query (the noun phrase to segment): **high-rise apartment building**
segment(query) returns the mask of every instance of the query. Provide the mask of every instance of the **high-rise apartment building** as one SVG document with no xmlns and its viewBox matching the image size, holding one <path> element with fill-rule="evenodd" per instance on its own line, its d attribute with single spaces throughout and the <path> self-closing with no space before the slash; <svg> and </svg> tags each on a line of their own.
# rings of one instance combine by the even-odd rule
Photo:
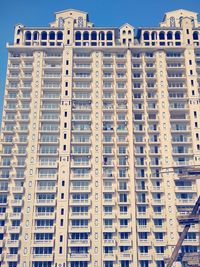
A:
<svg viewBox="0 0 200 267">
<path fill-rule="evenodd" d="M 157 27 L 134 29 L 130 24 L 125 24 L 119 28 L 107 27 L 96 27 L 89 21 L 87 13 L 76 10 L 67 10 L 56 13 L 55 21 L 48 27 L 34 28 L 19 24 L 15 26 L 14 43 L 7 46 L 9 54 L 1 135 L 0 210 L 0 267 L 160 267 L 164 267 L 164 258 L 169 257 L 183 228 L 178 224 L 177 217 L 190 211 L 200 193 L 200 181 L 178 179 L 179 174 L 188 166 L 200 166 L 200 23 L 197 18 L 197 13 L 184 10 L 179 10 L 166 13 L 163 22 Z M 192 226 L 182 246 L 182 252 L 196 252 L 199 248 L 199 226 Z M 187 266 L 183 261 L 175 263 L 176 267 Z"/>
</svg>

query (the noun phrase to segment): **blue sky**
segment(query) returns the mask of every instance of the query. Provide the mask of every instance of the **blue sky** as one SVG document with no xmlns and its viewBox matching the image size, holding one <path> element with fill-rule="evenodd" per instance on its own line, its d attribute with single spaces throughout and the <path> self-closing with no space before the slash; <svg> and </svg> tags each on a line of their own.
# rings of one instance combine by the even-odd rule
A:
<svg viewBox="0 0 200 267">
<path fill-rule="evenodd" d="M 156 26 L 163 18 L 165 12 L 177 9 L 187 9 L 200 13 L 200 0 L 16 0 L 1 0 L 0 33 L 1 38 L 0 41 L 0 118 L 1 114 L 4 91 L 7 60 L 6 42 L 12 43 L 13 35 L 14 25 L 20 22 L 21 23 L 28 26 L 46 26 L 50 22 L 54 20 L 54 12 L 70 8 L 82 10 L 88 12 L 90 20 L 97 26 L 119 26 L 126 22 L 131 23 L 134 27 L 147 26 Z"/>
</svg>

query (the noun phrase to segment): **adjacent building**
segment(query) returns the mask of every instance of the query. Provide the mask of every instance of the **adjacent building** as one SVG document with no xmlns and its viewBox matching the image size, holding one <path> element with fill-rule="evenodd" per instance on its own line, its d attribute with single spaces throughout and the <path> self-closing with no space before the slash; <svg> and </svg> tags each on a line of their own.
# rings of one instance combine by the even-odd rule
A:
<svg viewBox="0 0 200 267">
<path fill-rule="evenodd" d="M 200 166 L 200 25 L 196 13 L 184 10 L 178 10 L 166 13 L 159 27 L 136 28 L 126 23 L 119 28 L 107 27 L 96 27 L 89 21 L 87 13 L 70 9 L 56 13 L 55 20 L 49 27 L 26 27 L 21 24 L 16 24 L 13 44 L 8 44 L 8 63 L 1 134 L 0 209 L 0 267 L 164 267 L 164 259 L 170 256 L 183 227 L 178 224 L 177 217 L 190 211 L 200 193 L 200 181 L 178 179 L 180 173 L 188 166 Z M 182 252 L 196 252 L 199 248 L 199 226 L 192 226 L 182 246 Z M 186 266 L 183 261 L 175 263 L 175 267 Z"/>
</svg>

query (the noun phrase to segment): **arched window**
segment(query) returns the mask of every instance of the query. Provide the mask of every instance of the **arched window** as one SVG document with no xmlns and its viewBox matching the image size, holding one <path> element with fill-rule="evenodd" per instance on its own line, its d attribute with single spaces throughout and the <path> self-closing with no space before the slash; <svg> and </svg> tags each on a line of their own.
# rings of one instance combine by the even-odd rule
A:
<svg viewBox="0 0 200 267">
<path fill-rule="evenodd" d="M 126 31 L 124 29 L 122 33 L 125 34 L 126 34 Z"/>
<path fill-rule="evenodd" d="M 89 34 L 86 30 L 83 34 L 83 40 L 89 40 Z"/>
<path fill-rule="evenodd" d="M 49 39 L 51 40 L 55 40 L 55 32 L 50 32 L 49 35 Z"/>
<path fill-rule="evenodd" d="M 17 31 L 17 35 L 19 35 L 21 30 L 19 28 Z"/>
<path fill-rule="evenodd" d="M 38 40 L 39 38 L 39 34 L 36 30 L 33 34 L 33 40 Z"/>
<path fill-rule="evenodd" d="M 107 33 L 107 40 L 112 40 L 113 36 L 112 32 L 110 31 L 108 32 Z"/>
<path fill-rule="evenodd" d="M 149 40 L 149 32 L 145 31 L 143 35 L 144 39 L 145 40 Z"/>
<path fill-rule="evenodd" d="M 25 34 L 25 39 L 27 40 L 31 40 L 31 32 L 29 31 L 28 30 Z"/>
<path fill-rule="evenodd" d="M 91 34 L 91 40 L 97 40 L 97 34 L 94 30 Z"/>
<path fill-rule="evenodd" d="M 198 40 L 199 34 L 196 30 L 194 33 L 193 31 L 193 40 Z"/>
<path fill-rule="evenodd" d="M 43 31 L 41 34 L 41 39 L 43 40 L 47 40 L 47 32 Z"/>
<path fill-rule="evenodd" d="M 132 33 L 131 29 L 130 31 L 129 29 L 128 34 L 131 35 Z"/>
<path fill-rule="evenodd" d="M 62 40 L 63 38 L 63 34 L 60 30 L 57 34 L 57 40 Z"/>
<path fill-rule="evenodd" d="M 78 30 L 75 34 L 75 40 L 81 40 L 81 32 L 79 31 Z"/>
<path fill-rule="evenodd" d="M 162 30 L 159 34 L 159 38 L 160 40 L 164 40 L 165 38 L 165 34 Z"/>
<path fill-rule="evenodd" d="M 175 38 L 176 40 L 180 40 L 181 39 L 181 35 L 180 32 L 177 31 L 175 34 Z"/>
<path fill-rule="evenodd" d="M 173 38 L 173 34 L 170 30 L 168 33 L 167 31 L 167 38 L 168 40 L 172 40 Z"/>
<path fill-rule="evenodd" d="M 151 34 L 151 39 L 153 40 L 157 40 L 157 32 L 153 31 Z"/>
<path fill-rule="evenodd" d="M 99 40 L 105 40 L 105 34 L 102 30 L 100 33 L 99 31 Z"/>
</svg>

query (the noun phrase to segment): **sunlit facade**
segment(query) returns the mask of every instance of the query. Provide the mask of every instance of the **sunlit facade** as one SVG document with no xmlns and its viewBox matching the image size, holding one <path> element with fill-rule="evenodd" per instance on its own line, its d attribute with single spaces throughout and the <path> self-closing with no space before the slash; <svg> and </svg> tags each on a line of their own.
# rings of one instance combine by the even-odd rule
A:
<svg viewBox="0 0 200 267">
<path fill-rule="evenodd" d="M 166 14 L 159 27 L 154 27 L 134 29 L 131 25 L 125 24 L 119 28 L 107 27 L 96 27 L 89 21 L 87 13 L 76 10 L 67 10 L 56 13 L 55 21 L 48 27 L 32 28 L 19 24 L 15 26 L 14 43 L 7 46 L 9 52 L 1 135 L 0 210 L 0 267 L 164 267 L 164 258 L 169 257 L 183 227 L 178 225 L 177 216 L 188 213 L 200 194 L 200 183 L 196 181 L 185 181 L 177 178 L 179 173 L 187 166 L 200 165 L 200 28 L 196 13 L 184 10 L 173 11 Z M 182 246 L 182 252 L 196 252 L 199 248 L 199 226 L 192 226 Z M 175 263 L 175 267 L 186 266 L 183 261 Z"/>
</svg>

